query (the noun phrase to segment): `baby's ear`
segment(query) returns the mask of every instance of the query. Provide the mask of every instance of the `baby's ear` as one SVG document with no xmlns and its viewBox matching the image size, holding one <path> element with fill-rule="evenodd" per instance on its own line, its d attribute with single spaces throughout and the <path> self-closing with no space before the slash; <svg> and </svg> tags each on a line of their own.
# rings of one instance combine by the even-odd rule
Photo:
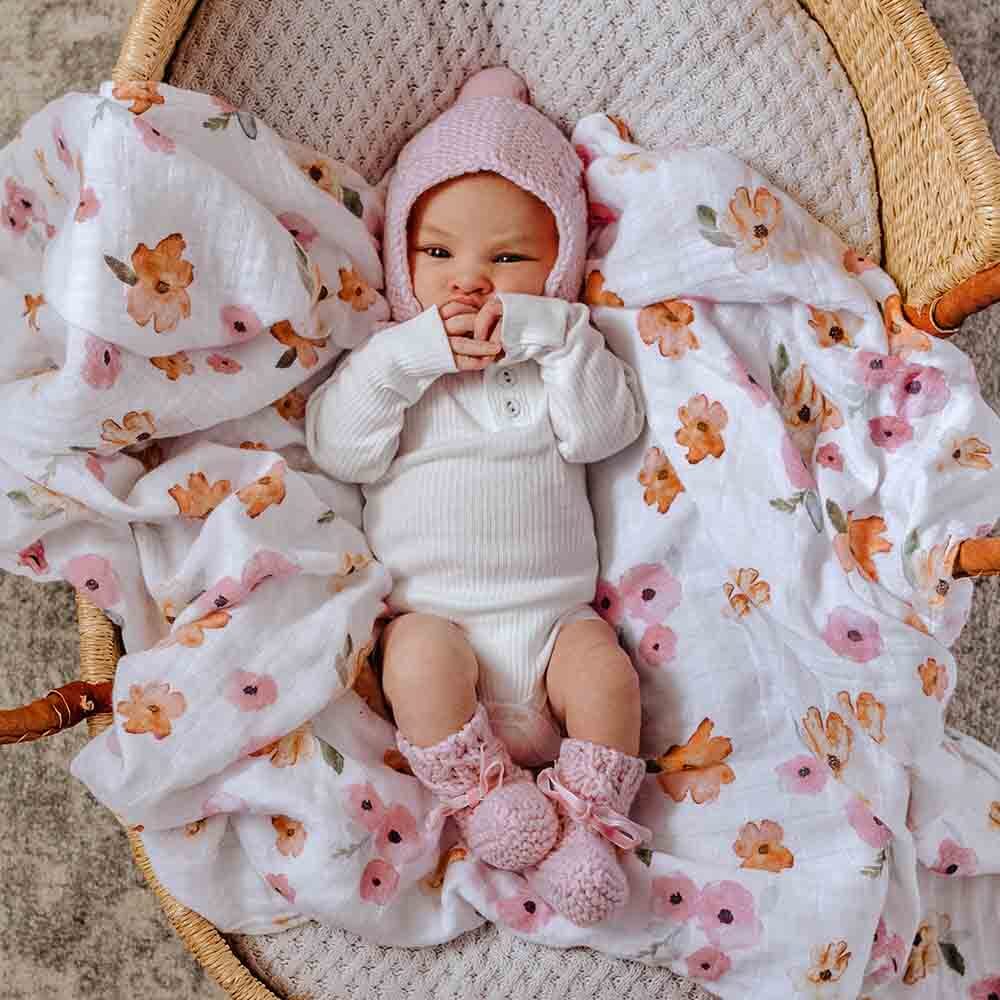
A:
<svg viewBox="0 0 1000 1000">
<path fill-rule="evenodd" d="M 514 72 L 504 67 L 492 67 L 478 72 L 467 81 L 459 93 L 457 102 L 481 97 L 494 96 L 508 97 L 529 103 L 529 93 L 524 80 Z"/>
</svg>

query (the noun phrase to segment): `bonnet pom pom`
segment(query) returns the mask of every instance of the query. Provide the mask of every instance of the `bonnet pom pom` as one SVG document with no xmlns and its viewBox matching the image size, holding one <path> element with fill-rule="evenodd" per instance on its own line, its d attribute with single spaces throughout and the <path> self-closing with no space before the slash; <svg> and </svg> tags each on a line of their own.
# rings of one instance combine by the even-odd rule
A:
<svg viewBox="0 0 1000 1000">
<path fill-rule="evenodd" d="M 489 96 L 508 97 L 528 103 L 528 91 L 524 80 L 514 72 L 504 67 L 493 67 L 476 72 L 463 86 L 457 98 L 458 102 Z"/>
</svg>

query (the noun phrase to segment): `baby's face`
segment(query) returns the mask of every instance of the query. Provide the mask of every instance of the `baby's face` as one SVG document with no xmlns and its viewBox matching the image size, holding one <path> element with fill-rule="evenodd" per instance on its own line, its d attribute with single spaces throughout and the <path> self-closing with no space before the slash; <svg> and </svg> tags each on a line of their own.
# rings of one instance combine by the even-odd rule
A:
<svg viewBox="0 0 1000 1000">
<path fill-rule="evenodd" d="M 486 172 L 464 175 L 444 182 L 421 194 L 410 213 L 408 228 L 408 259 L 414 293 L 422 309 L 456 300 L 479 308 L 496 291 L 540 295 L 558 254 L 558 231 L 554 216 L 542 201 L 501 176 Z"/>
</svg>

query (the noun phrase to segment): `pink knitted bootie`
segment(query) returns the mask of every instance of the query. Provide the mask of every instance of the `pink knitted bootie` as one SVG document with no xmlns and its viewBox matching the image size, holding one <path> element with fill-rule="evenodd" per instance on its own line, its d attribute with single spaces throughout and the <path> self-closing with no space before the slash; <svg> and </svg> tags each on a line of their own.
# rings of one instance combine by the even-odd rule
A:
<svg viewBox="0 0 1000 1000">
<path fill-rule="evenodd" d="M 614 848 L 634 849 L 651 838 L 650 831 L 626 818 L 646 772 L 645 760 L 587 740 L 563 739 L 556 767 L 543 770 L 537 778 L 540 789 L 556 802 L 562 822 L 560 836 L 552 852 L 536 868 L 525 874 L 530 886 L 557 911 L 577 925 L 588 926 L 602 922 L 628 901 L 628 882 Z"/>
<path fill-rule="evenodd" d="M 397 745 L 409 762 L 414 775 L 442 801 L 433 817 L 452 814 L 470 852 L 486 864 L 505 870 L 520 871 L 539 862 L 551 851 L 560 830 L 555 807 L 535 784 L 530 773 L 514 764 L 502 742 L 493 733 L 485 708 L 479 703 L 472 718 L 457 732 L 430 748 L 416 747 L 397 731 Z"/>
</svg>

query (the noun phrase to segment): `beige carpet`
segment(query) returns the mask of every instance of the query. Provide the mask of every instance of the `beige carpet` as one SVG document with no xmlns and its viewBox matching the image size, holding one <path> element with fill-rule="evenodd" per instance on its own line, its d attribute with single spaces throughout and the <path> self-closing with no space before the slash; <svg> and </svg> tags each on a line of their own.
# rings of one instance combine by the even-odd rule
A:
<svg viewBox="0 0 1000 1000">
<path fill-rule="evenodd" d="M 131 861 L 127 843 L 118 823 L 68 773 L 68 763 L 87 738 L 82 729 L 32 745 L 0 750 L 0 997 L 10 1000 L 133 1000 L 204 1000 L 225 996 L 203 973 L 168 926 Z M 127 0 L 0 0 L 4 53 L 0 61 L 0 144 L 7 142 L 23 119 L 66 90 L 91 90 L 110 70 L 133 3 Z M 0 576 L 0 706 L 25 703 L 76 676 L 77 645 L 72 594 L 64 585 L 39 586 L 21 577 Z M 957 646 L 961 676 L 951 715 L 954 724 L 1000 749 L 1000 583 L 980 583 L 972 620 Z M 992 128 L 995 141 L 1000 141 L 1000 0 L 929 0 L 928 8 L 953 51 Z M 969 323 L 958 342 L 974 356 L 986 397 L 1000 407 L 1000 309 Z"/>
</svg>

